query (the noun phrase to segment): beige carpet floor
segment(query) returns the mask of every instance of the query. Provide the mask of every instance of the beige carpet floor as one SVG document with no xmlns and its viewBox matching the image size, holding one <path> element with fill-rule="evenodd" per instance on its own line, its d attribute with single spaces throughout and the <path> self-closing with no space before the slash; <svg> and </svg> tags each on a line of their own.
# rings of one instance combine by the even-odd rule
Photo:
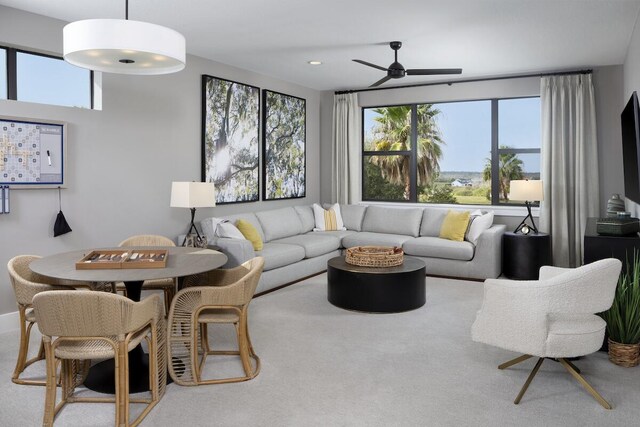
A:
<svg viewBox="0 0 640 427">
<path fill-rule="evenodd" d="M 543 426 L 640 426 L 640 368 L 621 368 L 609 362 L 605 353 L 597 353 L 575 362 L 585 376 L 615 408 L 611 411 L 604 410 L 558 363 L 546 361 L 520 404 L 516 406 L 512 402 L 534 364 L 533 359 L 502 372 L 496 365 L 517 356 L 510 352 L 471 342 L 470 328 L 482 299 L 482 283 L 426 277 L 427 303 L 420 309 L 400 314 L 369 314 L 346 311 L 333 306 L 326 300 L 326 278 L 324 274 L 254 300 L 250 309 L 250 329 L 255 348 L 263 363 L 261 374 L 252 381 L 234 384 L 193 387 L 168 386 L 166 395 L 143 422 L 144 426 L 202 425 L 211 426 Z M 0 426 L 41 426 L 44 388 L 13 385 L 10 380 L 17 351 L 17 332 L 0 335 Z M 63 409 L 56 420 L 57 426 L 113 426 L 114 408 L 108 404 L 74 404 Z M 208 374 L 241 372 L 240 363 L 228 359 L 208 366 Z M 210 333 L 212 344 L 229 345 L 234 343 L 232 330 L 212 329 Z M 33 366 L 28 375 L 42 375 L 41 366 Z"/>
</svg>

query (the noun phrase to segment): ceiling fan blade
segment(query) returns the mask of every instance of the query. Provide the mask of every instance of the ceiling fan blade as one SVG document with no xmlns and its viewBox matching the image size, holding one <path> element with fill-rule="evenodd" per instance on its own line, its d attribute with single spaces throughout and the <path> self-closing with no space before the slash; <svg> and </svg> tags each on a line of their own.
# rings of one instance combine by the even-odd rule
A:
<svg viewBox="0 0 640 427">
<path fill-rule="evenodd" d="M 388 75 L 383 78 L 369 86 L 370 87 L 376 87 L 384 83 L 390 79 L 392 78 Z"/>
<path fill-rule="evenodd" d="M 387 71 L 387 68 L 370 63 L 362 60 L 357 59 L 353 59 L 353 61 L 364 65 L 378 69 L 383 71 Z"/>
<path fill-rule="evenodd" d="M 457 68 L 450 69 L 406 69 L 406 75 L 431 75 L 452 74 L 461 74 L 463 69 Z"/>
</svg>

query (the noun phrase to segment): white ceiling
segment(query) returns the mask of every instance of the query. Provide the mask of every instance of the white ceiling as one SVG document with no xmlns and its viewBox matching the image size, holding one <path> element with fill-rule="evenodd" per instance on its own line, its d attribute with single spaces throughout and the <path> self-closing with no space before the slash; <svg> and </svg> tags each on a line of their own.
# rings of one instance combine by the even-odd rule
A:
<svg viewBox="0 0 640 427">
<path fill-rule="evenodd" d="M 640 6 L 639 0 L 272 0 L 129 0 L 129 18 L 169 26 L 186 36 L 188 53 L 321 90 L 352 89 L 366 87 L 384 76 L 384 72 L 352 62 L 356 58 L 387 67 L 393 61 L 393 53 L 388 46 L 388 41 L 397 40 L 404 42 L 398 60 L 407 68 L 463 68 L 463 74 L 452 79 L 574 69 L 623 63 Z M 0 4 L 67 21 L 94 18 L 124 18 L 124 0 L 0 0 Z M 442 76 L 430 77 L 410 76 L 384 85 L 450 80 Z M 321 66 L 307 65 L 308 60 L 321 60 Z"/>
</svg>

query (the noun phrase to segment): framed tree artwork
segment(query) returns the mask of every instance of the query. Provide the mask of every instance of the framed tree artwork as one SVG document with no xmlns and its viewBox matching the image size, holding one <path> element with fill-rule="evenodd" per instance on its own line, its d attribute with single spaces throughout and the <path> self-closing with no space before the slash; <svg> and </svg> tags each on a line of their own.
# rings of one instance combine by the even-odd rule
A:
<svg viewBox="0 0 640 427">
<path fill-rule="evenodd" d="M 212 76 L 202 75 L 203 136 L 202 149 L 202 182 L 214 182 L 216 193 L 216 204 L 259 201 L 259 148 L 260 88 Z"/>
<path fill-rule="evenodd" d="M 288 199 L 305 197 L 306 193 L 306 103 L 304 99 L 263 89 L 263 200 L 269 200 Z"/>
</svg>

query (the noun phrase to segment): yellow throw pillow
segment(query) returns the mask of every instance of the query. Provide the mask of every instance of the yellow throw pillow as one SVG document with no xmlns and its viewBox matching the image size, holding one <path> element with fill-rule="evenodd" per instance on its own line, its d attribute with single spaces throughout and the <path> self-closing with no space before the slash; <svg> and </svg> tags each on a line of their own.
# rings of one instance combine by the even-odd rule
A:
<svg viewBox="0 0 640 427">
<path fill-rule="evenodd" d="M 263 243 L 259 233 L 253 224 L 245 220 L 240 219 L 236 222 L 236 226 L 245 238 L 251 242 L 255 251 L 261 251 L 263 248 Z"/>
<path fill-rule="evenodd" d="M 457 211 L 449 210 L 441 226 L 439 237 L 442 238 L 455 241 L 463 241 L 467 229 L 469 224 L 470 216 L 470 211 L 465 211 L 459 212 Z"/>
</svg>

